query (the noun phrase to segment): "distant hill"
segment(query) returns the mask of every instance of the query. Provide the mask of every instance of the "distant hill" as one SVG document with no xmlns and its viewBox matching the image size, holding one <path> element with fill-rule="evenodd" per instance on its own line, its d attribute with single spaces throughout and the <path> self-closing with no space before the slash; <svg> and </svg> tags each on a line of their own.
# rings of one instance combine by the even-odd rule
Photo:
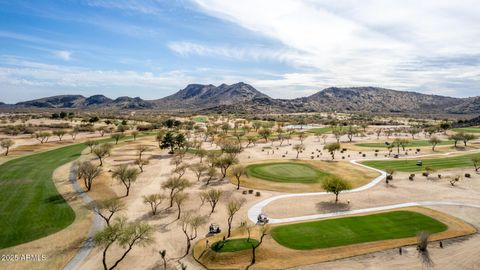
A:
<svg viewBox="0 0 480 270">
<path fill-rule="evenodd" d="M 138 97 L 134 98 L 126 97 L 120 97 L 114 100 L 111 99 L 102 95 L 96 95 L 88 97 L 85 97 L 81 95 L 60 95 L 49 97 L 22 102 L 15 104 L 15 107 L 22 107 L 26 108 L 30 107 L 43 108 L 72 108 L 76 109 L 97 108 L 105 108 L 128 109 L 141 109 L 152 108 L 152 104 Z"/>
<path fill-rule="evenodd" d="M 413 92 L 371 87 L 359 87 L 343 88 L 333 87 L 324 89 L 310 96 L 293 99 L 275 99 L 257 90 L 249 84 L 240 82 L 232 85 L 223 84 L 218 86 L 210 85 L 192 84 L 167 97 L 154 100 L 144 100 L 138 97 L 120 97 L 113 100 L 102 95 L 97 95 L 86 97 L 79 95 L 62 95 L 16 103 L 14 107 L 26 108 L 30 107 L 45 108 L 59 108 L 98 109 L 102 108 L 121 109 L 153 109 L 168 112 L 233 112 L 266 113 L 314 112 L 319 111 L 389 113 L 397 113 L 416 114 L 420 113 L 439 114 L 480 114 L 480 97 L 464 98 L 457 98 L 435 95 L 429 95 Z"/>
</svg>

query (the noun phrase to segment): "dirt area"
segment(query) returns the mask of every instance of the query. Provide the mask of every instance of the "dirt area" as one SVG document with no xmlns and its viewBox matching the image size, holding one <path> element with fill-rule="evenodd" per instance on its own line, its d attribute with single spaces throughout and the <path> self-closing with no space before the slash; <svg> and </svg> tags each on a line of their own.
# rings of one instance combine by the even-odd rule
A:
<svg viewBox="0 0 480 270">
<path fill-rule="evenodd" d="M 90 194 L 95 200 L 120 196 L 128 208 L 119 214 L 127 216 L 129 220 L 146 222 L 154 227 L 154 244 L 146 247 L 135 247 L 120 264 L 118 269 L 158 269 L 162 261 L 158 251 L 166 249 L 170 269 L 179 269 L 178 259 L 185 253 L 186 239 L 178 224 L 176 207 L 168 208 L 166 200 L 161 204 L 159 215 L 152 216 L 147 205 L 143 203 L 143 196 L 155 193 L 166 193 L 160 186 L 171 176 L 174 165 L 170 164 L 171 157 L 166 150 L 160 150 L 153 135 L 129 142 L 116 144 L 110 156 L 105 159 L 102 176 L 95 180 Z M 300 197 L 293 200 L 277 200 L 263 209 L 270 217 L 289 217 L 393 204 L 418 200 L 438 200 L 477 203 L 480 196 L 480 175 L 473 174 L 471 179 L 463 179 L 453 187 L 444 177 L 473 171 L 473 166 L 464 170 L 454 170 L 442 171 L 442 179 L 431 178 L 427 179 L 418 174 L 413 182 L 408 180 L 408 174 L 397 173 L 389 186 L 382 182 L 371 189 L 356 193 L 340 194 L 340 204 L 333 204 L 334 196 L 312 197 Z M 420 264 L 415 249 L 408 246 L 401 258 L 396 250 L 377 252 L 394 247 L 412 244 L 414 239 L 396 241 L 382 245 L 365 244 L 353 249 L 346 249 L 343 256 L 331 257 L 327 254 L 305 254 L 299 252 L 292 256 L 291 251 L 278 245 L 267 236 L 268 245 L 262 246 L 258 251 L 257 269 L 268 269 L 310 264 L 324 260 L 330 260 L 374 252 L 368 255 L 358 256 L 310 266 L 302 266 L 301 269 L 378 269 L 384 265 L 394 269 L 414 269 Z M 253 204 L 284 192 L 266 190 L 266 186 L 254 186 L 255 191 L 260 191 L 260 197 L 253 194 L 242 195 L 242 191 L 248 189 L 244 187 L 237 191 L 232 179 L 215 180 L 207 187 L 202 181 L 197 182 L 193 173 L 188 169 L 185 176 L 193 185 L 186 190 L 189 198 L 182 208 L 183 212 L 189 210 L 208 217 L 208 223 L 198 229 L 198 237 L 192 243 L 200 241 L 196 248 L 202 244 L 210 223 L 217 223 L 224 231 L 227 227 L 226 202 L 231 198 L 245 198 L 246 202 L 235 216 L 233 222 L 235 229 L 241 221 L 247 219 L 247 211 Z M 6 251 L 20 253 L 48 253 L 52 264 L 41 268 L 58 269 L 73 255 L 90 223 L 90 216 L 77 199 L 71 199 L 70 203 L 80 211 L 74 224 L 58 233 Z M 359 184 L 368 182 L 364 176 L 356 178 L 356 169 L 374 178 L 377 172 L 367 172 L 361 167 L 354 169 L 348 161 L 354 159 L 362 160 L 382 157 L 389 152 L 383 148 L 375 158 L 374 149 L 350 150 L 343 154 L 337 152 L 335 158 L 338 162 L 327 162 L 332 158 L 323 148 L 323 141 L 312 136 L 303 141 L 307 149 L 298 157 L 307 162 L 323 164 L 334 164 L 330 169 L 349 175 Z M 480 249 L 478 233 L 460 240 L 449 240 L 446 249 L 432 247 L 431 256 L 440 269 L 474 269 L 480 259 L 475 255 Z M 238 156 L 241 164 L 271 160 L 284 160 L 295 159 L 296 153 L 291 147 L 300 141 L 293 139 L 279 147 L 278 142 L 261 142 L 247 148 Z M 109 170 L 120 164 L 132 164 L 136 156 L 136 145 L 149 145 L 152 149 L 143 156 L 150 158 L 150 162 L 132 186 L 129 197 L 124 197 L 125 190 L 122 184 L 111 178 Z M 434 207 L 439 211 L 449 213 L 476 226 L 480 225 L 479 211 L 460 207 Z M 209 216 L 210 208 L 207 202 L 202 204 L 200 193 L 211 188 L 219 189 L 225 192 L 214 213 Z M 95 249 L 78 269 L 101 269 L 101 250 Z M 444 238 L 468 233 L 464 223 L 448 217 L 452 227 Z M 180 261 L 192 269 L 204 269 L 190 254 Z M 122 255 L 123 249 L 114 246 L 108 253 L 108 263 Z M 342 148 L 364 141 L 375 141 L 376 135 L 354 138 L 354 143 L 342 143 Z M 25 147 L 23 154 L 28 153 L 28 144 L 36 145 L 32 138 L 25 138 L 25 143 L 19 140 L 18 148 Z M 38 265 L 14 264 L 11 269 L 35 269 Z M 199 163 L 199 158 L 188 155 L 183 161 L 189 164 Z M 65 183 L 58 186 L 62 194 L 67 193 L 70 185 Z M 58 173 L 64 177 L 68 174 L 68 167 L 62 166 Z M 250 250 L 234 255 L 240 258 L 249 258 Z M 217 149 L 215 144 L 203 143 L 206 150 Z M 290 262 L 285 265 L 278 259 L 293 256 Z M 312 160 L 311 152 L 321 153 Z M 335 142 L 331 134 L 326 143 Z M 431 153 L 428 147 L 421 154 Z M 232 262 L 227 259 L 222 264 L 227 265 Z M 52 147 L 60 145 L 52 140 Z M 277 190 L 292 192 L 290 188 Z M 418 207 L 416 211 L 430 211 Z M 440 218 L 447 217 L 439 212 Z M 87 157 L 95 161 L 93 155 Z M 69 141 L 66 134 L 64 141 Z M 77 224 L 82 217 L 83 222 Z"/>
</svg>

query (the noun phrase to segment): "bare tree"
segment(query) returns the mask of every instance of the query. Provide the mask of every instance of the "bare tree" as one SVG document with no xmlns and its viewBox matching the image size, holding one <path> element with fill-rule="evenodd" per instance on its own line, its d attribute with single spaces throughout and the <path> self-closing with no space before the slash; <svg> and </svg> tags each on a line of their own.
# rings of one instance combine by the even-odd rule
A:
<svg viewBox="0 0 480 270">
<path fill-rule="evenodd" d="M 9 149 L 15 144 L 13 140 L 11 139 L 5 138 L 0 140 L 0 146 L 4 149 L 6 149 L 5 156 L 7 156 L 9 152 Z"/>
<path fill-rule="evenodd" d="M 228 229 L 227 238 L 230 237 L 231 233 L 232 221 L 233 223 L 234 216 L 241 208 L 245 202 L 245 200 L 243 199 L 239 199 L 231 198 L 227 204 L 227 211 L 228 219 L 227 217 Z"/>
<path fill-rule="evenodd" d="M 332 158 L 333 161 L 335 157 L 335 152 L 339 150 L 340 150 L 341 147 L 339 143 L 331 143 L 324 146 L 325 151 L 326 150 L 331 154 Z"/>
<path fill-rule="evenodd" d="M 195 175 L 197 177 L 197 181 L 201 181 L 200 180 L 202 176 L 208 169 L 208 167 L 200 163 L 199 163 L 191 166 L 190 169 Z"/>
<path fill-rule="evenodd" d="M 188 167 L 188 165 L 184 163 L 181 164 L 172 170 L 172 173 L 176 174 L 179 177 L 177 178 L 182 178 L 186 172 L 186 171 Z"/>
<path fill-rule="evenodd" d="M 432 151 L 435 151 L 435 148 L 437 144 L 441 143 L 441 140 L 434 136 L 430 138 L 429 141 L 432 146 Z"/>
<path fill-rule="evenodd" d="M 41 131 L 39 132 L 35 132 L 33 135 L 34 138 L 38 140 L 41 144 L 43 144 L 47 142 L 51 135 L 51 133 L 46 131 Z"/>
<path fill-rule="evenodd" d="M 174 201 L 174 197 L 180 192 L 181 192 L 192 185 L 188 180 L 182 178 L 176 177 L 170 177 L 166 182 L 162 183 L 161 187 L 164 189 L 169 190 L 169 197 L 170 201 L 169 208 L 173 206 Z"/>
<path fill-rule="evenodd" d="M 232 173 L 235 177 L 237 181 L 237 190 L 239 190 L 240 186 L 240 178 L 244 175 L 246 175 L 246 168 L 244 166 L 240 165 L 235 165 L 237 166 L 232 167 L 231 173 L 232 171 Z"/>
<path fill-rule="evenodd" d="M 114 133 L 116 134 L 112 134 L 110 137 L 115 140 L 115 144 L 118 144 L 118 141 L 125 137 L 126 136 L 122 133 Z"/>
<path fill-rule="evenodd" d="M 61 141 L 62 141 L 63 136 L 67 133 L 65 130 L 54 130 L 52 133 L 53 135 L 58 137 L 60 142 Z"/>
<path fill-rule="evenodd" d="M 87 188 L 87 191 L 90 191 L 92 187 L 94 179 L 101 174 L 102 169 L 98 166 L 95 166 L 92 162 L 88 161 L 84 161 L 79 163 L 77 170 L 77 177 L 78 179 L 83 178 L 84 180 L 85 187 Z"/>
<path fill-rule="evenodd" d="M 103 270 L 110 270 L 115 269 L 118 265 L 128 254 L 134 246 L 146 246 L 153 243 L 153 228 L 149 225 L 145 223 L 130 223 L 126 221 L 126 218 L 121 218 L 116 220 L 112 226 L 108 226 L 95 234 L 94 239 L 95 244 L 103 249 L 102 256 Z M 111 246 L 115 243 L 122 248 L 124 248 L 122 255 L 111 266 L 107 266 L 107 252 Z"/>
<path fill-rule="evenodd" d="M 477 172 L 478 172 L 480 168 L 480 157 L 476 156 L 478 157 L 472 157 L 471 161 L 472 160 L 476 173 Z"/>
<path fill-rule="evenodd" d="M 186 244 L 187 242 L 186 251 L 182 258 L 188 255 L 191 247 L 191 244 L 192 240 L 196 239 L 198 235 L 198 228 L 202 225 L 204 225 L 207 221 L 206 217 L 198 215 L 191 211 L 188 211 L 181 216 L 180 221 L 180 225 L 183 232 L 186 238 Z"/>
<path fill-rule="evenodd" d="M 122 182 L 126 189 L 126 195 L 124 195 L 128 197 L 131 186 L 131 184 L 135 182 L 136 181 L 139 174 L 140 173 L 138 169 L 134 168 L 130 168 L 126 165 L 119 165 L 112 173 L 112 177 L 117 179 L 121 182 Z"/>
<path fill-rule="evenodd" d="M 452 187 L 455 186 L 456 183 L 460 181 L 462 177 L 458 175 L 456 176 L 451 177 L 450 176 L 449 181 Z"/>
<path fill-rule="evenodd" d="M 132 131 L 131 134 L 134 140 L 135 142 L 136 140 L 136 139 L 139 133 L 138 131 Z"/>
<path fill-rule="evenodd" d="M 188 193 L 180 192 L 174 196 L 174 201 L 177 206 L 178 213 L 177 218 L 177 220 L 180 219 L 181 213 L 181 208 L 182 206 L 185 202 L 189 198 Z"/>
<path fill-rule="evenodd" d="M 206 183 L 204 184 L 209 185 L 210 181 L 218 175 L 218 173 L 216 169 L 217 168 L 211 167 L 210 166 L 207 172 L 207 176 Z"/>
<path fill-rule="evenodd" d="M 115 199 L 103 200 L 105 201 L 96 202 L 96 207 L 93 207 L 93 209 L 98 215 L 104 219 L 108 227 L 109 225 L 110 227 L 110 222 L 114 215 L 125 208 L 125 204 L 118 198 L 113 198 Z"/>
<path fill-rule="evenodd" d="M 163 266 L 164 270 L 167 270 L 167 265 L 166 254 L 167 254 L 165 249 L 160 251 L 159 252 L 159 253 L 161 257 L 163 262 Z"/>
<path fill-rule="evenodd" d="M 136 166 L 137 164 L 138 168 L 139 166 L 140 172 L 144 172 L 143 168 L 144 166 L 149 164 L 149 160 L 147 159 L 143 159 L 137 158 L 134 162 Z"/>
<path fill-rule="evenodd" d="M 214 163 L 216 167 L 220 168 L 222 179 L 225 178 L 228 168 L 233 165 L 238 163 L 238 159 L 235 157 L 231 155 L 227 154 L 228 155 L 223 155 L 215 160 L 215 163 Z"/>
<path fill-rule="evenodd" d="M 136 148 L 138 155 L 138 159 L 142 159 L 142 157 L 143 153 L 144 153 L 150 150 L 150 148 L 146 145 L 138 145 Z"/>
<path fill-rule="evenodd" d="M 297 153 L 296 158 L 297 160 L 299 156 L 299 153 L 305 150 L 305 146 L 302 144 L 298 144 L 293 146 L 293 151 L 294 149 Z"/>
<path fill-rule="evenodd" d="M 143 202 L 146 204 L 150 205 L 152 215 L 156 215 L 157 213 L 158 205 L 159 207 L 165 198 L 166 197 L 162 194 L 151 194 L 149 195 L 143 196 Z"/>
<path fill-rule="evenodd" d="M 89 147 L 90 151 L 90 153 L 93 153 L 94 148 L 98 145 L 98 142 L 96 141 L 90 140 L 88 140 L 83 143 L 88 147 Z"/>
<path fill-rule="evenodd" d="M 218 189 L 210 189 L 210 190 L 202 192 L 201 197 L 202 195 L 202 200 L 203 200 L 207 201 L 210 205 L 211 206 L 211 210 L 210 215 L 214 212 L 215 208 L 223 194 L 223 191 Z"/>
<path fill-rule="evenodd" d="M 93 150 L 93 154 L 99 159 L 100 163 L 99 167 L 100 166 L 103 166 L 103 158 L 110 154 L 112 146 L 110 144 L 106 143 L 95 147 Z"/>
<path fill-rule="evenodd" d="M 267 225 L 263 225 L 260 230 L 260 237 L 258 243 L 251 243 L 252 251 L 252 257 L 250 265 L 249 266 L 248 265 L 246 269 L 248 269 L 253 265 L 256 263 L 256 250 L 263 242 L 264 238 L 268 233 L 268 228 L 265 226 Z"/>
</svg>

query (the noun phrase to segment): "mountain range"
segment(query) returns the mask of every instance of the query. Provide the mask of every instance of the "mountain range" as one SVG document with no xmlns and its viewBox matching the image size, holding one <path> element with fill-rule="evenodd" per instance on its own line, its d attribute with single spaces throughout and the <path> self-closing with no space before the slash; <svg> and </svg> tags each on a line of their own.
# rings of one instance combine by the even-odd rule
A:
<svg viewBox="0 0 480 270">
<path fill-rule="evenodd" d="M 111 99 L 103 95 L 97 95 L 86 97 L 79 95 L 61 95 L 32 100 L 10 105 L 0 103 L 1 107 L 24 108 L 106 109 L 129 109 L 133 110 L 148 109 L 170 112 L 197 112 L 201 113 L 216 112 L 282 113 L 305 112 L 359 112 L 382 113 L 400 113 L 415 114 L 419 113 L 440 114 L 480 114 L 480 97 L 458 98 L 435 95 L 429 95 L 407 91 L 402 91 L 373 87 L 358 87 L 344 88 L 332 87 L 324 89 L 310 96 L 292 99 L 275 99 L 257 90 L 249 84 L 240 82 L 232 85 L 223 84 L 218 86 L 197 84 L 191 84 L 172 95 L 154 100 L 144 100 L 138 97 L 122 97 Z"/>
</svg>

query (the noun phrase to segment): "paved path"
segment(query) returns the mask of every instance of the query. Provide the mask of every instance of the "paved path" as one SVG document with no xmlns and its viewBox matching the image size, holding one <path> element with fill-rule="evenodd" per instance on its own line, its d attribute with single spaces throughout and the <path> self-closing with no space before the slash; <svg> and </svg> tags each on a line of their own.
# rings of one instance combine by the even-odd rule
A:
<svg viewBox="0 0 480 270">
<path fill-rule="evenodd" d="M 94 212 L 94 218 L 86 239 L 80 248 L 77 253 L 68 263 L 63 269 L 66 270 L 73 270 L 78 269 L 81 264 L 89 254 L 94 247 L 93 238 L 94 234 L 104 226 L 103 219 L 97 214 Z M 77 167 L 73 164 L 70 170 L 69 179 L 77 195 L 81 197 L 85 205 L 90 205 L 94 201 L 83 190 L 79 185 L 76 177 L 77 173 L 76 174 Z"/>
<path fill-rule="evenodd" d="M 338 212 L 301 216 L 285 218 L 269 218 L 269 223 L 280 223 L 318 219 L 337 216 L 362 213 L 385 210 L 413 206 L 452 205 L 480 208 L 480 205 L 455 202 L 439 201 L 422 201 L 418 202 L 412 202 L 390 205 L 361 209 Z M 311 193 L 299 193 L 285 194 L 271 197 L 255 204 L 248 210 L 248 218 L 256 224 L 258 215 L 262 213 L 262 209 L 272 202 L 280 199 L 301 197 L 310 196 L 323 196 L 329 194 L 326 192 L 315 192 Z M 372 188 L 383 180 L 386 176 L 386 172 L 359 163 L 355 160 L 349 161 L 358 166 L 379 172 L 381 175 L 375 178 L 370 182 L 363 186 L 343 192 L 344 193 L 351 193 L 363 191 Z M 429 154 L 413 157 L 416 158 L 443 155 L 447 156 L 457 152 L 448 152 L 450 153 L 436 154 Z"/>
</svg>

